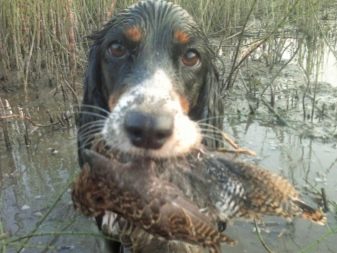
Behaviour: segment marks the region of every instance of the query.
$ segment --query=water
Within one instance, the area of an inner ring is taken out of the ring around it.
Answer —
[[[25,252],[104,252],[102,240],[96,237],[98,233],[97,229],[92,220],[84,217],[73,210],[69,195],[69,183],[78,171],[75,135],[75,129],[63,130],[54,130],[41,128],[31,133],[31,145],[27,147],[23,145],[19,135],[11,151],[6,150],[1,142],[0,184],[1,190],[1,205],[0,214],[3,229],[8,237],[7,242],[27,234],[32,231],[47,212],[52,209],[35,233],[45,235],[33,237],[26,246]],[[262,125],[257,121],[253,121],[249,124],[244,120],[237,121],[227,117],[225,124],[225,131],[235,137],[241,146],[255,150],[258,154],[256,158],[251,158],[252,162],[258,162],[265,167],[285,176],[303,193],[305,199],[315,205],[311,195],[307,190],[307,186],[314,191],[324,188],[329,201],[337,202],[337,148],[335,143],[323,143],[317,140],[305,139],[289,133],[285,128],[274,126]],[[295,220],[292,224],[277,218],[264,218],[265,224],[259,224],[262,235],[267,244],[276,252],[300,252],[304,248],[306,252],[336,252],[335,239],[336,235],[329,236],[317,245],[317,240],[329,232],[329,227],[336,229],[337,225],[334,215],[330,211],[328,226],[320,226],[301,220]],[[224,246],[224,252],[265,252],[254,231],[254,225],[248,222],[238,221],[228,227],[226,233],[239,241],[238,245],[232,248]],[[16,252],[20,247],[22,240],[6,245],[6,252]],[[58,200],[63,191],[63,196]]]
[[[51,208],[53,210],[44,221],[35,233],[56,233],[56,236],[33,237],[26,246],[25,252],[65,252],[69,251],[78,252],[99,252],[95,247],[95,238],[89,238],[89,240],[82,236],[57,236],[57,233],[75,232],[87,232],[94,233],[96,229],[93,224],[86,219],[74,212],[67,189],[69,189],[69,182],[78,170],[74,130],[68,131],[43,131],[43,133],[34,133],[31,137],[32,144],[28,148],[23,145],[13,146],[12,151],[1,150],[1,168],[0,175],[1,197],[1,220],[5,233],[9,236],[9,240],[28,234],[34,229],[36,225]],[[8,245],[6,252],[16,252],[20,247],[22,240]]]
[[[280,50],[279,55],[279,60],[284,63],[291,60],[291,64],[295,64],[297,68],[301,65],[306,66],[306,59],[308,55],[308,51],[307,44],[302,42],[295,38],[280,38],[275,40],[273,44],[266,44],[266,48],[259,48],[255,51],[251,57],[255,59],[261,59],[261,57],[265,57],[269,53],[269,57],[274,56],[273,54],[278,50]],[[313,72],[316,73],[317,71],[317,82],[322,83],[328,83],[333,87],[337,87],[337,74],[336,76],[337,68],[337,55],[335,47],[333,43],[336,42],[331,42],[330,48],[324,41],[318,45],[314,52],[312,49],[309,49],[311,53],[316,55],[316,58],[310,60],[312,61],[316,60],[317,64],[313,63],[316,65]],[[246,42],[248,44],[254,42],[255,39],[248,38]],[[299,57],[297,51],[298,47],[302,53]],[[311,75],[311,81],[315,80],[315,75]],[[295,52],[297,52],[297,56],[292,58]],[[282,50],[279,49],[277,45],[283,45],[280,47]],[[271,53],[267,51],[271,49]]]
[[[333,87],[337,87],[337,74],[336,76],[337,68],[337,61],[336,57],[327,46],[325,49],[324,47],[324,56],[323,61],[318,77],[318,81],[330,83]]]

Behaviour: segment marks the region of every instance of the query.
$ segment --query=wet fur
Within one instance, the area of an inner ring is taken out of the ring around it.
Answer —
[[[178,6],[164,1],[142,1],[117,14],[99,31],[90,36],[93,43],[90,49],[84,85],[84,93],[80,117],[78,123],[78,139],[79,161],[81,168],[83,164],[82,152],[86,148],[90,148],[92,139],[95,134],[102,131],[103,127],[107,125],[108,118],[111,113],[111,97],[116,96],[118,103],[118,98],[130,90],[136,84],[154,74],[155,70],[159,67],[163,69],[174,85],[174,90],[188,101],[189,109],[186,115],[190,121],[204,120],[203,131],[207,131],[207,136],[211,135],[210,131],[214,131],[213,126],[222,130],[222,117],[223,105],[221,97],[221,86],[218,73],[214,63],[216,57],[209,45],[207,37],[187,12]],[[122,40],[120,31],[138,24],[146,35],[142,39],[137,56],[131,61],[114,62],[107,54],[111,42],[115,40]],[[178,59],[186,48],[173,45],[170,31],[180,28],[189,36],[189,47],[196,48],[201,57],[201,68],[196,70],[183,68],[178,64]],[[163,250],[167,247],[167,252],[196,252],[197,247],[191,247],[182,243],[167,243],[165,247],[161,241],[160,246]],[[202,141],[209,147],[216,147],[220,143],[210,138]],[[145,248],[140,248],[138,252],[152,252]],[[101,217],[97,217],[97,222],[100,227],[102,222]],[[159,247],[156,242],[145,247]],[[114,243],[112,253],[120,247]],[[155,52],[161,52],[160,57]],[[206,125],[212,126],[209,130]],[[145,239],[140,235],[141,240]],[[177,251],[172,248],[179,248]]]

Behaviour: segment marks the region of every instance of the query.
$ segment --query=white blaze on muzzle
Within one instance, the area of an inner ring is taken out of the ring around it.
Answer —
[[[189,118],[184,112],[178,94],[174,91],[174,87],[172,81],[162,69],[158,69],[150,78],[146,79],[142,82],[130,87],[122,94],[113,108],[106,121],[102,130],[102,134],[107,144],[114,148],[123,152],[138,155],[145,155],[153,157],[172,157],[181,155],[190,151],[200,145],[201,141],[201,134],[198,125]],[[173,132],[160,149],[150,149],[146,150],[134,146],[130,141],[124,127],[124,121],[126,114],[131,111],[139,111],[147,113],[153,113],[158,115],[163,114],[170,114],[174,120]]]

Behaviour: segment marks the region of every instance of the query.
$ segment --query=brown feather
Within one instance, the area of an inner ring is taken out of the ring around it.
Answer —
[[[155,165],[153,161],[144,159],[135,162],[123,164],[115,160],[106,158],[92,151],[86,151],[86,163],[79,177],[73,187],[72,197],[76,207],[81,210],[84,214],[95,216],[103,213],[107,210],[112,211],[120,215],[137,226],[154,235],[162,237],[168,240],[179,240],[208,247],[214,252],[218,252],[219,244],[223,242],[234,246],[235,241],[220,232],[208,216],[200,212],[199,208],[189,201],[179,189],[174,185],[155,176]]]
[[[108,210],[116,213],[132,224],[133,232],[130,237],[134,248],[141,244],[148,246],[159,237],[169,240],[177,240],[207,247],[213,252],[220,252],[220,243],[225,242],[233,246],[234,241],[217,230],[215,223],[220,220],[225,221],[235,218],[259,218],[263,215],[273,215],[288,218],[299,216],[322,225],[326,223],[326,217],[321,211],[310,207],[301,200],[297,191],[287,180],[259,166],[227,159],[222,153],[210,152],[193,152],[187,156],[173,160],[156,161],[142,157],[125,159],[132,162],[122,163],[120,158],[102,142],[97,142],[94,146],[94,151],[87,151],[85,157],[86,163],[79,177],[73,187],[72,195],[75,206],[87,215],[96,216],[102,214]],[[189,250],[185,242],[184,252],[196,252],[197,248]],[[200,207],[207,207],[207,213],[200,211]]]

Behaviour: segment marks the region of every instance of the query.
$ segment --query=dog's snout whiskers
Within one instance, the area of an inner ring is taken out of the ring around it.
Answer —
[[[163,113],[158,115],[139,111],[131,111],[126,114],[124,124],[124,128],[132,144],[137,147],[147,149],[160,149],[165,143],[173,133],[174,119],[173,115]]]

